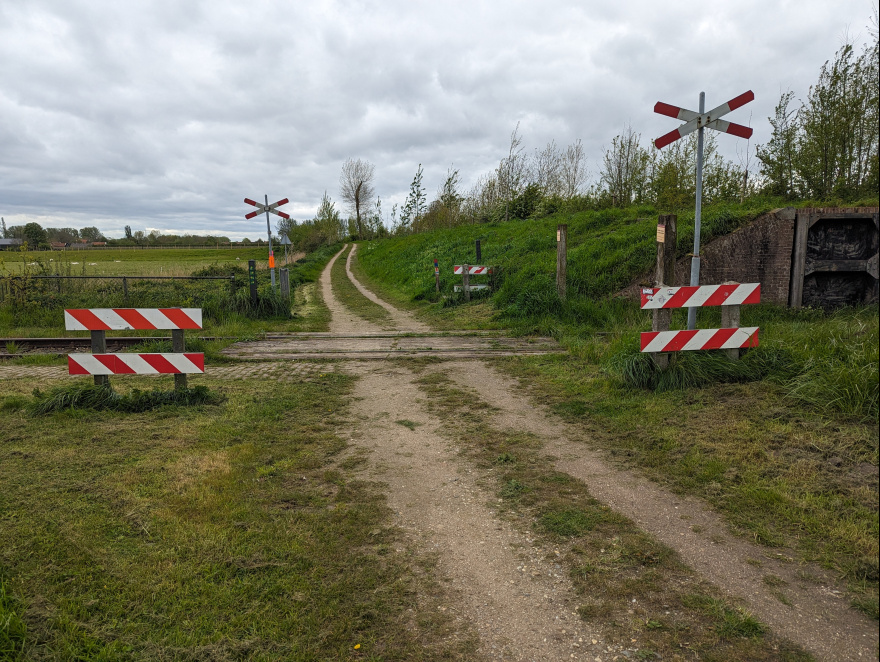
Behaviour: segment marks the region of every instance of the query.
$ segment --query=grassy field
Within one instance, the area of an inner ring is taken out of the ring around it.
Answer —
[[[354,477],[344,441],[334,431],[342,424],[352,379],[335,373],[331,363],[325,371],[292,383],[261,380],[215,382],[206,376],[192,379],[226,398],[222,404],[192,408],[169,406],[143,415],[70,411],[34,418],[25,410],[32,384],[27,380],[6,381],[0,406],[0,608],[0,660],[385,660],[466,659],[470,640],[451,631],[449,622],[433,603],[436,587],[425,577],[432,561],[403,554],[399,531],[391,526],[380,486]],[[125,387],[146,389],[153,381],[131,376]]]
[[[136,251],[110,250],[101,252],[119,273],[153,276],[169,275],[224,276],[235,273],[235,283],[225,280],[190,281],[178,280],[129,280],[127,297],[120,281],[95,279],[79,281],[64,281],[60,289],[56,281],[32,280],[23,286],[0,275],[0,288],[4,288],[5,296],[0,302],[0,337],[47,337],[87,335],[87,332],[66,332],[63,327],[63,308],[68,307],[198,307],[203,309],[204,328],[190,336],[211,336],[227,338],[194,351],[218,350],[233,340],[252,338],[268,331],[307,331],[326,330],[328,313],[318,314],[314,307],[323,307],[319,293],[313,285],[338,247],[326,247],[308,256],[300,256],[288,265],[293,296],[290,315],[271,294],[269,274],[265,263],[258,263],[257,277],[261,306],[254,310],[247,302],[247,258],[258,255],[259,249],[189,249]],[[60,263],[47,263],[56,253],[11,254],[32,273],[80,273],[68,262],[65,270]],[[122,332],[118,335],[156,336],[153,332]],[[42,261],[40,268],[27,265],[31,258]],[[125,260],[119,263],[110,260],[115,256]],[[86,272],[91,273],[96,267],[87,266]],[[308,306],[308,313],[303,315],[302,306]]]
[[[519,332],[551,334],[570,350],[569,356],[508,359],[501,364],[560,415],[589,429],[597,445],[618,461],[641,468],[658,481],[708,500],[741,534],[768,546],[790,546],[800,558],[819,562],[848,580],[854,606],[878,618],[878,350],[880,339],[877,305],[828,313],[818,310],[793,311],[768,305],[743,307],[742,325],[761,326],[761,344],[736,364],[715,353],[683,353],[669,370],[660,373],[638,350],[638,332],[651,329],[650,314],[614,294],[653,266],[655,215],[639,208],[584,213],[525,222],[459,228],[362,245],[356,274],[392,302],[417,310],[438,327],[509,328]],[[484,262],[502,267],[502,282],[496,294],[467,303],[451,293],[451,265],[473,258],[473,239],[482,237]],[[555,224],[569,223],[569,299],[563,305],[555,295]],[[706,209],[710,236],[742,225],[764,209],[746,205]],[[440,259],[444,295],[435,296],[431,259]],[[700,312],[700,325],[707,329],[721,322],[717,309]],[[675,315],[672,328],[685,328],[684,315]]]
[[[19,275],[23,273],[46,273],[67,275],[152,276],[184,276],[211,265],[246,265],[248,260],[255,259],[259,270],[268,269],[268,247],[231,248],[156,249],[141,250],[111,249],[42,251],[23,252],[9,251],[0,252],[0,277],[4,274]],[[284,266],[280,257],[284,252],[276,249],[276,267]],[[290,255],[290,261],[300,258],[302,254]]]

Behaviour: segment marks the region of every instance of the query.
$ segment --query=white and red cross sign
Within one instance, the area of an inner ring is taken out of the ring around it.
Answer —
[[[681,120],[686,122],[678,128],[662,136],[654,141],[655,148],[660,149],[700,128],[708,128],[747,139],[751,137],[753,130],[748,127],[719,119],[723,116],[755,99],[754,92],[750,90],[705,113],[696,112],[661,102],[657,102],[654,108],[654,112]]]
[[[290,201],[286,198],[271,204],[265,204],[257,202],[245,197],[244,202],[257,208],[258,210],[245,215],[245,219],[251,219],[262,213],[273,213],[285,219],[290,219],[289,215],[283,212],[277,210],[277,207],[283,206]]]

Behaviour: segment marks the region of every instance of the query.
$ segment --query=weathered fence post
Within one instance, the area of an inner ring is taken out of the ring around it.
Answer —
[[[123,275],[122,280],[123,287],[124,301],[126,301],[127,303],[128,297],[128,286],[127,277]]]
[[[106,332],[101,330],[91,330],[91,350],[92,354],[106,354]],[[94,375],[94,385],[105,385],[109,384],[109,375]]]
[[[739,328],[740,324],[740,305],[721,306],[721,328]],[[723,350],[730,359],[734,361],[738,361],[741,353],[739,348]]]
[[[674,286],[677,237],[677,215],[660,215],[658,220],[657,233],[657,259],[656,264],[655,287]],[[652,331],[670,331],[671,309],[654,309],[652,320]],[[669,354],[656,353],[652,356],[658,368],[667,368],[669,361]]]
[[[280,282],[281,296],[289,301],[290,297],[289,268],[280,268]]]
[[[184,329],[171,329],[172,339],[172,351],[175,353],[185,353]],[[184,373],[174,375],[175,390],[187,390],[187,375]]]
[[[257,289],[256,266],[256,260],[249,260],[248,263],[250,291],[250,296],[252,304],[257,305]]]
[[[557,267],[556,278],[557,292],[560,300],[565,300],[566,296],[566,279],[567,245],[567,225],[563,224],[559,224],[557,228]]]
[[[477,264],[481,264],[481,241],[482,240],[479,239],[475,240],[476,256],[476,260]]]
[[[469,279],[470,265],[464,264],[462,267],[463,289],[465,301],[470,302],[470,292]]]
[[[434,264],[435,286],[436,292],[440,293],[440,279],[439,264],[437,259],[432,260]]]

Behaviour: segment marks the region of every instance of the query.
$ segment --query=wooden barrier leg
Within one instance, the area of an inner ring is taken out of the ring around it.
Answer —
[[[470,265],[465,264],[462,271],[463,283],[463,289],[465,301],[469,303],[470,299],[469,270]]]
[[[721,328],[738,328],[740,325],[740,306],[721,306]],[[739,360],[741,350],[737,348],[731,349],[723,350],[730,359],[734,361]]]
[[[91,348],[92,354],[102,354],[106,353],[106,331],[91,331]],[[109,375],[94,375],[94,385],[109,385]]]
[[[172,329],[172,351],[176,353],[182,353],[185,351],[184,334],[184,329]],[[174,374],[175,390],[187,390],[187,374]]]

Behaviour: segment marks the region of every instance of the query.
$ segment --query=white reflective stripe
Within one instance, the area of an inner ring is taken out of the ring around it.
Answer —
[[[719,329],[700,329],[681,349],[681,351],[696,350],[702,349],[705,344],[709,342],[718,330]]]
[[[681,307],[698,307],[703,305],[717,290],[719,286],[701,286]]]
[[[130,325],[126,322],[112,309],[89,309],[94,315],[112,329],[131,329]]]
[[[139,308],[134,310],[140,314],[157,329],[161,329],[178,328],[175,326],[170,326],[170,322],[166,315],[162,313],[157,309],[143,309]]]
[[[113,374],[112,371],[99,361],[91,354],[81,353],[83,354],[73,353],[68,356],[90,374],[106,375]]]
[[[748,284],[740,284],[737,288],[727,299],[724,305],[739,305],[747,298],[754,293],[757,288],[759,288],[760,284],[754,283]]]
[[[728,349],[739,348],[746,344],[750,337],[754,335],[758,330],[759,327],[740,327],[722,346],[723,349]]]
[[[139,354],[117,354],[117,358],[121,360],[138,374],[160,374],[157,370],[143,359]]]
[[[668,343],[674,336],[676,332],[660,332],[641,352],[661,352]]]
[[[707,124],[707,128],[713,129],[727,134],[730,124],[730,123],[724,120],[717,119],[712,121]]]
[[[203,373],[196,365],[183,354],[164,353],[160,354],[182,373]]]
[[[707,114],[709,116],[713,119],[719,118],[731,112],[728,101],[709,111]]]
[[[700,116],[698,112],[691,111],[683,108],[679,108],[677,119],[684,121],[689,121],[697,118]]]
[[[77,320],[69,313],[65,310],[64,314],[65,318],[65,330],[89,330],[86,326],[81,323]]]

